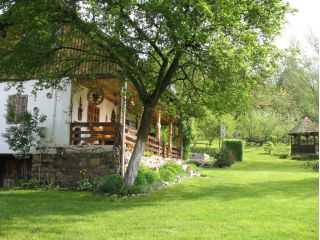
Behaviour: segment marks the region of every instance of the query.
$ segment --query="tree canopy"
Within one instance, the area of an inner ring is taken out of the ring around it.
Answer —
[[[64,0],[22,0],[0,0],[0,18],[1,28],[5,35],[0,41],[0,75],[2,79],[14,78],[20,80],[35,78],[44,86],[57,86],[63,76],[73,80],[83,79],[84,74],[80,74],[83,64],[87,63],[86,77],[94,78],[105,65],[112,63],[118,67],[108,73],[120,76],[131,81],[137,91],[144,108],[137,141],[127,170],[126,183],[133,184],[138,168],[153,111],[159,100],[170,86],[174,86],[180,105],[186,112],[192,113],[203,104],[215,111],[227,112],[236,109],[249,98],[252,87],[263,75],[268,74],[273,64],[274,47],[272,41],[281,28],[285,14],[289,9],[288,4],[280,0],[259,1],[237,0],[224,1],[220,0],[137,0],[92,0],[88,1]],[[82,39],[81,44],[75,43],[75,39]]]

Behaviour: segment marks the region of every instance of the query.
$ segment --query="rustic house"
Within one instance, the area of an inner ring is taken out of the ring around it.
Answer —
[[[314,123],[312,121],[309,117],[305,117],[287,134],[290,136],[291,144],[291,155],[302,154],[318,154],[319,148],[319,133],[318,126]]]
[[[14,89],[5,92],[6,83],[0,83],[0,87],[3,92],[0,97],[0,130],[2,135],[11,124],[18,124],[18,121],[8,122],[7,113],[8,109],[7,105],[11,104],[16,114],[26,111],[36,111],[47,116],[46,121],[40,126],[42,143],[40,148],[31,152],[30,158],[20,159],[16,158],[6,142],[4,136],[0,136],[0,185],[5,186],[13,186],[17,180],[25,178],[34,178],[52,183],[58,183],[64,185],[74,185],[80,177],[80,170],[93,178],[103,174],[124,171],[129,159],[135,143],[137,130],[139,126],[142,108],[133,88],[129,82],[125,99],[121,96],[121,92],[125,92],[121,88],[120,80],[115,78],[101,78],[94,81],[84,81],[78,86],[66,85],[63,90],[44,90],[38,93],[36,99],[31,93],[35,81],[28,81],[24,82],[25,92],[21,95],[17,95]],[[155,159],[179,159],[181,155],[181,136],[179,118],[171,118],[163,114],[163,110],[159,107],[155,112],[146,145],[146,150],[153,154]],[[161,139],[161,128],[165,124],[169,130],[168,139]]]

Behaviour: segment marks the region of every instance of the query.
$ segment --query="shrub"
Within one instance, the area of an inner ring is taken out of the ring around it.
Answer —
[[[174,179],[177,176],[182,175],[186,173],[182,166],[173,161],[170,161],[168,162],[160,168],[159,172],[162,180],[166,181],[170,181]]]
[[[280,154],[279,157],[281,159],[287,159],[289,156],[289,154]]]
[[[77,186],[77,190],[80,191],[91,191],[95,189],[96,187],[96,183],[94,181],[87,178],[84,178],[79,181],[78,180]]]
[[[214,166],[214,162],[215,162],[213,158],[210,159],[206,160],[205,160],[203,164],[204,167],[213,167]]]
[[[178,164],[174,161],[169,161],[163,166],[161,167],[163,168],[167,168],[171,169],[174,173],[176,175],[180,175],[185,174],[185,171],[182,166]]]
[[[318,172],[319,170],[319,163],[318,161],[314,162],[307,161],[304,165],[304,166],[306,170],[310,170]]]
[[[124,195],[129,195],[138,193],[142,192],[141,189],[141,187],[136,185],[132,185],[134,186],[124,186],[120,189],[119,190],[119,194]]]
[[[101,192],[107,193],[114,194],[118,193],[122,191],[124,185],[124,181],[123,177],[117,174],[113,174],[115,175],[108,175],[101,178],[98,184],[98,190]]]
[[[270,141],[265,144],[264,145],[264,151],[268,153],[270,156],[271,154],[271,153],[274,149],[275,147],[273,143],[273,142]]]
[[[25,179],[23,180],[16,185],[19,187],[25,189],[35,189],[40,187],[39,181],[35,179]]]
[[[199,167],[197,165],[193,164],[188,164],[188,169],[194,171],[199,171]]]
[[[154,170],[150,168],[143,166],[141,166],[138,171],[138,174],[136,179],[135,182],[136,185],[141,185],[154,184],[160,182],[161,180],[160,174]]]
[[[175,175],[170,169],[166,168],[160,168],[159,172],[162,180],[166,181],[170,181],[174,179],[175,177]]]
[[[194,159],[192,160],[187,161],[188,164],[193,164],[199,167],[200,166],[203,164],[203,161],[201,160]]]
[[[233,153],[226,149],[222,149],[217,155],[217,159],[214,163],[214,167],[219,168],[230,167],[236,160],[235,155],[234,157]]]
[[[244,146],[244,142],[242,140],[234,139],[225,139],[223,143],[223,148],[224,148],[230,151],[235,157],[237,161],[242,161],[243,159]]]
[[[154,155],[152,151],[146,150],[145,150],[143,154],[143,156],[148,157],[150,157]]]

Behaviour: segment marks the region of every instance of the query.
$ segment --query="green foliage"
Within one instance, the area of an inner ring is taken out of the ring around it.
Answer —
[[[308,116],[315,120],[318,120],[319,96],[319,38],[316,36],[311,34],[308,38],[309,50],[307,54],[301,50],[299,45],[297,42],[293,42],[288,50],[286,51],[285,56],[278,81],[278,88],[288,93],[288,97],[284,101],[290,106],[289,112],[292,116],[294,114],[299,119],[304,116]]]
[[[244,142],[242,140],[234,139],[226,139],[223,143],[223,148],[224,148],[231,152],[235,157],[237,161],[242,161],[243,159],[244,146]]]
[[[270,141],[265,144],[264,145],[264,151],[268,153],[270,156],[271,154],[271,153],[274,149],[275,147],[273,143],[273,142]]]
[[[190,118],[183,118],[183,120],[181,122],[181,128],[183,147],[183,154],[182,158],[185,160],[189,159],[190,151],[191,153],[190,148],[191,142],[193,138],[193,134],[192,121]]]
[[[194,171],[199,171],[200,169],[197,165],[193,164],[188,164],[188,169]]]
[[[167,168],[172,169],[172,170],[176,176],[177,175],[185,174],[185,171],[182,166],[178,164],[174,161],[167,161],[165,165],[160,168]]]
[[[152,151],[146,150],[144,150],[143,156],[148,157],[152,157],[154,155]]]
[[[214,163],[214,167],[219,168],[230,167],[236,160],[234,154],[225,148],[223,148],[217,155],[217,159]]]
[[[182,175],[186,173],[182,166],[178,164],[173,161],[169,162],[168,162],[159,169],[159,172],[162,180],[167,181],[171,181],[177,176]]]
[[[282,141],[287,138],[287,134],[291,128],[292,128],[293,124],[283,120],[280,116],[273,112],[266,111],[262,110],[254,110],[244,115],[242,115],[238,122],[238,130],[241,134],[242,138],[245,139],[248,144],[253,143],[257,144],[262,145],[268,141],[272,141],[276,142],[278,141]]]
[[[213,143],[214,139],[222,138],[221,137],[221,127],[222,123],[225,129],[224,136],[225,137],[232,137],[232,135],[235,129],[235,122],[234,117],[230,114],[215,114],[211,111],[207,109],[206,108],[204,115],[195,119],[193,126],[195,134],[194,143],[195,146],[200,140],[200,139],[206,141],[208,144],[209,149],[210,149]],[[195,152],[195,150],[192,151]]]
[[[211,157],[215,157],[216,153],[216,149],[203,147],[194,147],[192,150],[192,152],[197,153],[205,153],[209,155]]]
[[[39,133],[39,124],[43,123],[46,119],[46,116],[42,115],[39,116],[37,112],[32,114],[27,112],[21,116],[21,123],[13,125],[6,129],[6,133],[4,135],[8,144],[10,149],[16,152],[22,156],[28,155],[32,146],[36,147],[40,144],[41,140]]]
[[[204,161],[203,166],[206,167],[213,167],[215,162],[216,161],[212,158],[209,159]]]
[[[100,192],[114,194],[120,193],[124,185],[124,181],[123,177],[117,174],[113,174],[115,175],[108,175],[103,177],[99,180],[98,185],[97,187]]]
[[[193,160],[188,160],[187,163],[190,164],[198,166],[198,167],[202,165],[202,161],[197,159],[191,159]]]
[[[80,191],[91,191],[95,190],[96,186],[96,185],[95,181],[92,180],[88,178],[82,178],[82,179],[78,181],[77,186],[77,190]]]
[[[307,161],[304,165],[305,169],[310,171],[310,170],[312,171],[319,172],[319,161],[314,162],[312,161]]]
[[[17,187],[24,189],[36,189],[40,187],[39,181],[35,179],[25,179],[23,180],[22,180],[17,183]]]
[[[141,166],[138,171],[138,173],[137,177],[135,181],[135,185],[141,186],[144,185],[151,185],[157,183],[159,183],[161,180],[160,174],[157,171],[147,167],[143,166]]]
[[[167,168],[160,168],[159,171],[161,178],[164,181],[172,181],[175,177],[175,176],[174,172]]]

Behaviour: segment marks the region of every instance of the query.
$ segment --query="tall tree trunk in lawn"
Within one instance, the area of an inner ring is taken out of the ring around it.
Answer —
[[[142,117],[140,126],[137,134],[137,138],[136,142],[126,173],[125,178],[125,182],[126,186],[130,186],[133,185],[137,175],[139,167],[139,164],[144,151],[145,145],[147,138],[152,118],[152,115],[154,111],[154,107],[151,107],[147,105],[148,106],[144,106],[144,109]]]

